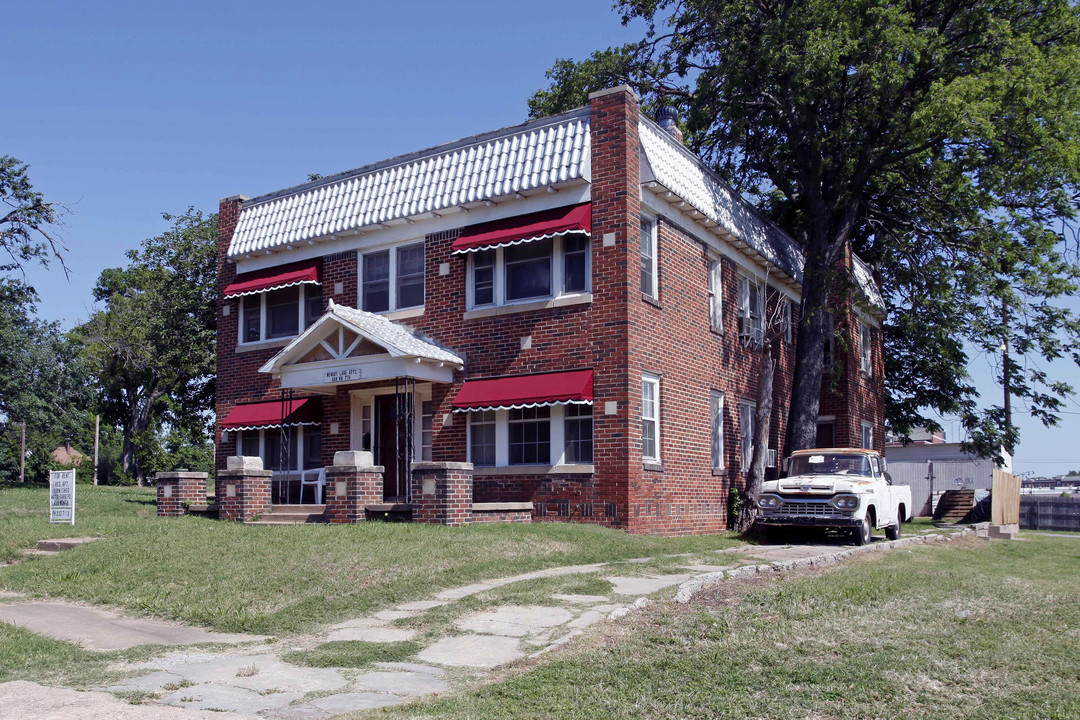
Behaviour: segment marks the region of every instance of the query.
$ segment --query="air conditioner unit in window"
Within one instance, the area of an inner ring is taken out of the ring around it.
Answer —
[[[761,322],[759,318],[744,316],[739,316],[739,336],[745,346],[759,346],[763,343],[764,335],[764,330]]]

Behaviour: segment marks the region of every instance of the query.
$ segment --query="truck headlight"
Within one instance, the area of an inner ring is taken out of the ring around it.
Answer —
[[[758,498],[757,502],[760,509],[773,509],[779,507],[781,501],[778,497],[770,495],[766,495]]]
[[[836,508],[844,510],[852,510],[858,507],[860,500],[858,496],[852,495],[843,495],[833,498],[832,503]]]

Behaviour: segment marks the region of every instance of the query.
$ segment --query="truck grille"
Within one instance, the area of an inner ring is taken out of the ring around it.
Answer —
[[[822,517],[840,514],[833,506],[827,503],[819,502],[794,502],[788,501],[783,503],[776,512],[785,515]]]

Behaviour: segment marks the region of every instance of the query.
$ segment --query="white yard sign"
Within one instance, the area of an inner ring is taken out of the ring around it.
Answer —
[[[73,526],[75,522],[75,469],[64,471],[50,471],[50,522],[54,523],[63,522],[68,522]]]

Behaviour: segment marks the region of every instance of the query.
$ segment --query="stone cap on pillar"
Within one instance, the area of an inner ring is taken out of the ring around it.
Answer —
[[[473,470],[475,466],[471,463],[451,462],[414,462],[411,467],[415,471],[452,470]]]
[[[369,451],[354,451],[339,451],[335,452],[333,460],[333,466],[339,466],[370,467],[374,465],[373,454]]]
[[[200,479],[204,480],[208,478],[208,473],[204,472],[184,471],[173,471],[169,472],[159,472],[155,474],[154,479],[155,481],[179,479]]]
[[[228,456],[226,469],[231,471],[236,470],[264,470],[262,458],[255,456]]]

